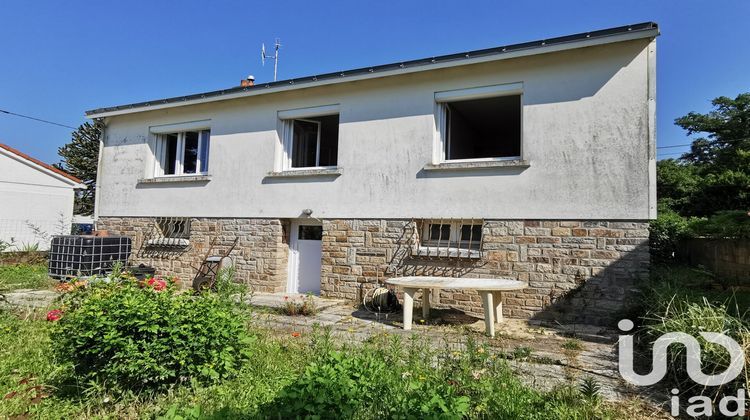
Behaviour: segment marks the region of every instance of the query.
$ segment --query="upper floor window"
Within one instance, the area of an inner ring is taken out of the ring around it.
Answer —
[[[286,161],[286,167],[291,169],[300,168],[331,167],[337,166],[339,123],[339,114],[291,119],[284,120],[284,149]]]
[[[512,159],[521,157],[521,94],[519,90],[520,84],[510,84],[437,93],[439,133],[440,137],[440,161],[475,159]]]
[[[199,174],[205,174],[208,170],[210,135],[210,130],[202,130],[198,131],[187,131],[171,133],[157,134],[155,153],[157,161],[156,176]]]

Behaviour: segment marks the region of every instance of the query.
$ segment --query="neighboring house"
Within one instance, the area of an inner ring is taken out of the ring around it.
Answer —
[[[83,189],[87,188],[79,179],[65,172],[31,157],[4,144],[0,144],[0,240],[14,243],[15,247],[10,250],[29,245],[37,244],[40,250],[47,250],[52,235],[69,234],[73,216],[74,194],[76,189]]]
[[[237,88],[88,111],[87,115],[105,125],[97,191],[97,228],[134,237],[135,259],[189,280],[213,240],[222,250],[239,236],[235,257],[238,277],[263,292],[309,292],[356,301],[387,277],[404,274],[474,277],[510,277],[529,282],[528,290],[504,295],[507,316],[552,318],[586,322],[606,322],[622,306],[636,279],[648,270],[648,223],[655,215],[655,53],[656,23],[644,23],[552,39],[256,85],[250,78]],[[442,290],[438,303],[478,313],[481,306],[478,295]]]

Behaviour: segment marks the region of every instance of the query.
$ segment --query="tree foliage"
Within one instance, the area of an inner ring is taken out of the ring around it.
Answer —
[[[99,142],[101,131],[99,125],[86,122],[73,132],[71,141],[58,149],[58,153],[62,158],[62,162],[54,165],[59,168],[82,180],[88,189],[77,191],[74,210],[76,214],[93,215],[95,199],[97,170],[99,151]]]
[[[704,134],[692,142],[691,149],[677,160],[671,159],[660,161],[657,170],[657,189],[661,204],[670,208],[684,216],[709,216],[720,211],[731,210],[750,210],[750,92],[739,95],[735,98],[719,97],[712,101],[713,110],[705,114],[691,112],[684,116],[676,119],[675,123],[687,131],[688,135]]]

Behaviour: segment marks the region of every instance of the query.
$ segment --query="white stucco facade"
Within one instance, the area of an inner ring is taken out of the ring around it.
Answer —
[[[655,217],[655,43],[652,36],[615,42],[421,71],[180,106],[102,116],[105,127],[97,187],[97,217],[175,216],[192,217],[298,218],[308,208],[316,218],[424,218],[646,220]],[[522,159],[528,166],[434,171],[426,169],[436,158],[436,92],[497,85],[522,86]],[[338,176],[281,177],[268,175],[278,170],[282,144],[279,111],[334,105],[339,113]],[[188,182],[142,182],[154,176],[153,127],[199,121],[211,130],[209,177]],[[59,188],[60,202],[72,207],[72,189]],[[10,212],[8,200],[3,199],[0,209]]]
[[[86,187],[74,180],[11,151],[0,146],[0,240],[15,243],[16,247],[20,246],[38,244],[40,250],[49,249],[49,236],[69,232],[73,215],[74,189]]]

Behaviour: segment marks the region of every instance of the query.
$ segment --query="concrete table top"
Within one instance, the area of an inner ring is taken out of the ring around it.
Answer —
[[[410,276],[408,277],[399,277],[386,280],[387,284],[409,288],[465,289],[474,290],[500,291],[519,290],[528,287],[527,283],[513,279],[497,278],[488,279],[480,278],[429,277],[427,276]]]

